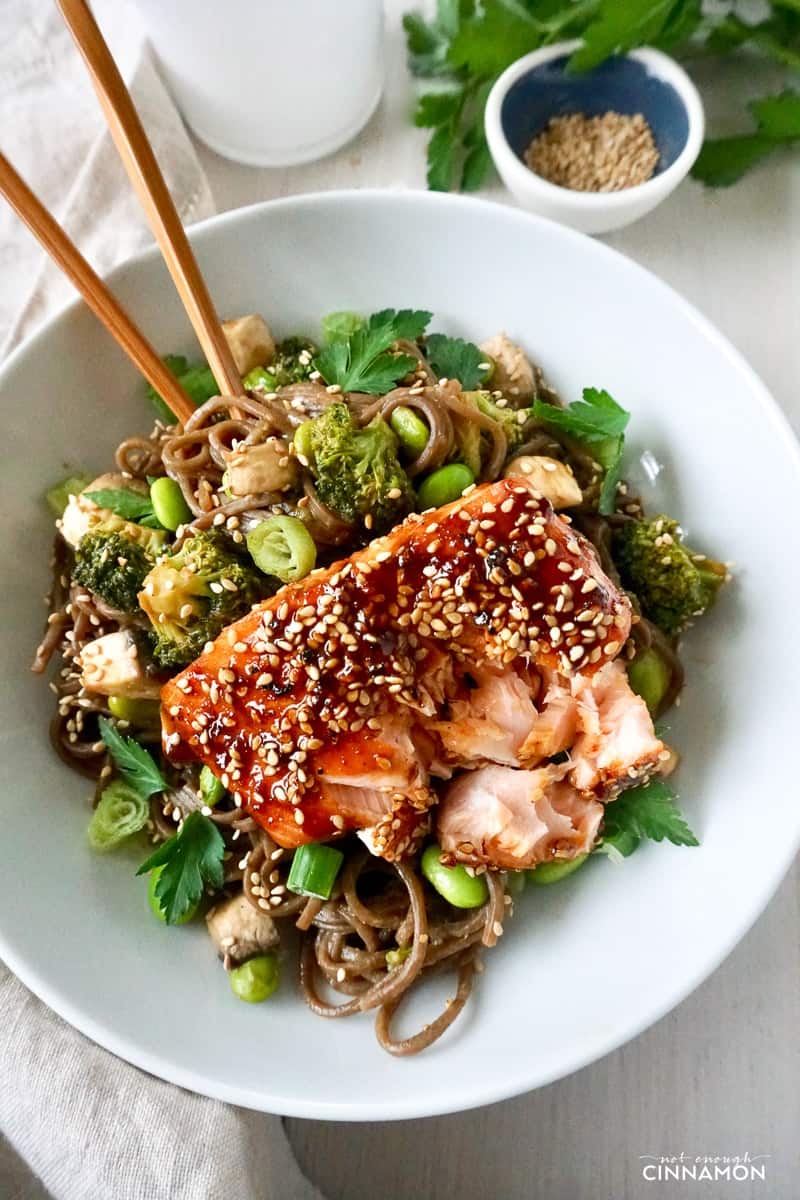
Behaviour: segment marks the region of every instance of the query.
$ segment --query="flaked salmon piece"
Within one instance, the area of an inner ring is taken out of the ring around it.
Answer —
[[[541,697],[537,704],[536,718],[520,750],[520,765],[535,765],[543,759],[553,757],[569,749],[575,738],[578,721],[578,707],[566,679],[553,671],[543,671]]]
[[[444,854],[455,862],[509,869],[529,868],[556,858],[568,859],[592,849],[603,814],[603,805],[591,797],[579,794],[565,779],[569,768],[567,762],[528,770],[497,766],[489,766],[465,773],[451,783],[435,813],[437,836]]]
[[[578,702],[572,693],[568,678],[546,669],[541,676],[531,677],[530,673],[524,678],[508,667],[502,672],[484,670],[470,672],[470,686],[463,686],[458,697],[448,700],[448,720],[429,723],[427,727],[441,742],[444,761],[463,768],[473,768],[492,762],[503,765],[530,767],[571,748],[578,729]]]
[[[336,792],[326,800],[323,776],[338,755],[338,785],[373,790],[376,774],[389,773],[393,809],[379,821],[381,854],[389,858],[412,852],[427,821],[419,805],[434,800],[416,773],[422,751],[398,739],[398,721],[414,744],[414,725],[442,715],[450,683],[467,669],[510,670],[522,678],[542,669],[591,675],[616,654],[628,636],[632,613],[627,598],[602,571],[592,546],[518,477],[480,486],[452,504],[412,517],[350,558],[284,588],[224,631],[206,652],[162,688],[164,752],[175,762],[200,761],[216,772],[238,801],[283,846],[327,839],[347,830],[375,827],[371,812],[337,812]],[[396,777],[418,780],[394,789]]]
[[[644,701],[631,689],[624,667],[618,662],[608,664],[590,679],[575,677],[570,683],[577,705],[578,733],[570,751],[570,780],[578,790],[594,793],[607,802],[622,788],[656,773],[670,753],[655,732],[651,716]]]
[[[630,687],[623,665],[610,662],[592,677],[551,677],[537,722],[545,719],[553,708],[553,728],[559,732],[549,744],[548,754],[569,750],[565,761],[531,770],[495,769],[485,768],[463,774],[446,789],[436,814],[437,827],[442,847],[457,861],[508,868],[514,863],[527,867],[544,860],[542,849],[554,857],[568,857],[591,849],[606,802],[612,801],[621,790],[661,770],[671,755],[655,733],[648,708]],[[563,822],[571,822],[573,835]]]
[[[470,672],[459,696],[448,700],[448,720],[429,723],[427,729],[441,741],[445,761],[455,766],[475,767],[488,762],[519,766],[521,751],[530,735],[537,718],[530,687],[510,668],[502,672],[485,669]]]

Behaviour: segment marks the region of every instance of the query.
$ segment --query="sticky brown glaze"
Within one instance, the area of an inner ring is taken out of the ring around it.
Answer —
[[[517,478],[479,486],[451,505],[414,516],[350,558],[288,586],[223,632],[211,648],[162,689],[164,752],[176,763],[198,760],[213,769],[241,805],[284,847],[329,838],[353,829],[369,830],[370,848],[388,859],[412,853],[428,829],[428,809],[436,797],[429,787],[426,757],[413,730],[438,714],[456,672],[483,663],[525,671],[534,666],[589,675],[619,652],[628,635],[632,615],[625,595],[603,574],[592,546],[538,494]],[[362,791],[364,803],[343,803],[340,782]],[[375,796],[384,797],[376,820]]]

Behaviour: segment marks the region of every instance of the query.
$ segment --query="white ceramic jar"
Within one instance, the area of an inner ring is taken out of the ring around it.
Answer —
[[[163,76],[189,127],[211,148],[230,159],[256,166],[284,166],[313,160],[337,149],[360,131],[377,105],[383,87],[383,0],[137,0]]]

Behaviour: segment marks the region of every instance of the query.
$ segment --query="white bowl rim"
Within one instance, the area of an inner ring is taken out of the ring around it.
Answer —
[[[260,1090],[231,1086],[169,1062],[138,1045],[60,995],[59,986],[11,950],[0,927],[0,956],[21,981],[53,1011],[98,1045],[152,1075],[195,1093],[255,1110],[308,1119],[339,1121],[382,1121],[412,1119],[464,1111],[509,1099],[568,1076],[634,1039],[677,1006],[717,969],[761,915],[788,871],[800,847],[800,820],[793,838],[773,847],[774,872],[752,896],[750,905],[735,928],[716,945],[700,968],[668,992],[621,1035],[616,1031],[607,1031],[565,1056],[558,1068],[540,1074],[520,1056],[518,1064],[509,1062],[494,1085],[461,1083],[458,1101],[429,1101],[426,1097],[406,1095],[401,1087],[380,1105],[348,1096],[336,1103],[266,1095]],[[384,201],[408,205],[410,210],[421,205],[468,206],[481,211],[487,219],[504,220],[523,228],[532,222],[551,232],[551,236],[583,243],[586,253],[614,263],[657,288],[710,343],[740,372],[752,391],[754,401],[794,460],[800,485],[800,445],[788,420],[769,390],[741,353],[701,312],[652,272],[606,244],[546,218],[481,198],[412,190],[374,189],[341,189],[265,201],[208,218],[187,229],[191,241],[201,241],[208,234],[246,222],[256,211],[335,204],[343,201],[367,206]],[[10,354],[0,366],[0,389],[21,360],[39,349],[56,326],[85,304],[79,297],[57,312]],[[121,263],[104,277],[113,288],[114,279],[159,256],[158,247],[150,247]]]
[[[633,59],[646,65],[656,77],[671,85],[679,96],[687,115],[688,129],[686,144],[674,162],[662,172],[639,184],[613,192],[585,192],[563,187],[546,180],[521,161],[507,139],[501,117],[503,103],[512,86],[534,68],[544,63],[571,53],[582,44],[579,38],[544,46],[523,56],[510,65],[497,79],[488,95],[485,112],[485,127],[492,154],[502,155],[504,173],[512,173],[516,185],[532,194],[538,194],[552,205],[559,203],[576,211],[590,211],[601,208],[611,212],[634,205],[652,194],[655,200],[667,195],[688,172],[699,154],[705,132],[704,108],[698,90],[687,73],[674,58],[653,47],[642,47],[616,57]]]

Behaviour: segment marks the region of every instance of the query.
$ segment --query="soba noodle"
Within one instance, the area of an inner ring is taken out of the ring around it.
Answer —
[[[307,1004],[318,1015],[336,1019],[376,1010],[376,1034],[381,1046],[393,1055],[413,1055],[433,1043],[456,1019],[469,998],[482,949],[493,946],[513,908],[503,872],[485,871],[489,897],[479,909],[455,910],[429,888],[412,862],[388,863],[370,856],[355,837],[342,842],[346,862],[329,901],[310,900],[287,891],[287,879],[292,857],[228,797],[217,808],[204,810],[223,836],[227,849],[224,894],[240,892],[257,911],[297,926],[301,935],[300,982]],[[287,456],[292,433],[301,422],[320,413],[335,397],[320,382],[302,381],[265,395],[254,392],[242,397],[216,397],[199,406],[183,428],[157,425],[150,437],[127,437],[116,450],[117,467],[135,480],[166,474],[178,483],[193,518],[178,538],[191,531],[221,525],[236,539],[268,515],[287,514],[302,517],[328,561],[361,545],[355,529],[323,504],[316,492],[312,473],[302,467],[294,500],[277,491],[232,498],[222,488],[228,455],[240,445],[257,445],[269,438],[284,439]],[[110,715],[105,697],[85,693],[76,661],[87,641],[121,628],[136,631],[136,621],[70,582],[74,554],[60,536],[55,543],[50,618],[33,667],[41,673],[55,653],[62,661],[53,686],[58,702],[50,736],[63,760],[102,787],[113,771],[106,748],[99,735],[98,717]],[[413,380],[381,397],[341,394],[362,426],[378,415],[388,419],[399,405],[415,410],[430,428],[426,446],[405,466],[410,477],[421,475],[453,458],[466,425],[476,427],[482,444],[482,481],[499,478],[509,454],[508,440],[501,424],[466,400],[457,381],[439,380],[415,342],[400,346],[419,362]],[[524,443],[515,453],[549,454],[568,463],[585,492],[585,500],[573,520],[597,547],[605,571],[617,578],[609,546],[614,519],[597,516],[595,505],[603,473],[583,449],[528,422]],[[413,1036],[395,1039],[391,1027],[399,1004],[420,977],[442,970],[456,971],[456,993],[442,1013]],[[197,766],[178,769],[165,766],[170,791],[152,798],[148,831],[154,843],[170,837],[186,814],[203,806]],[[683,672],[673,646],[657,628],[641,617],[633,632],[636,645],[655,644],[673,672],[665,707],[680,691]],[[559,402],[535,367],[535,394],[547,403]],[[137,729],[138,740],[157,749],[160,729]],[[324,987],[345,997],[338,1004],[322,995]]]

